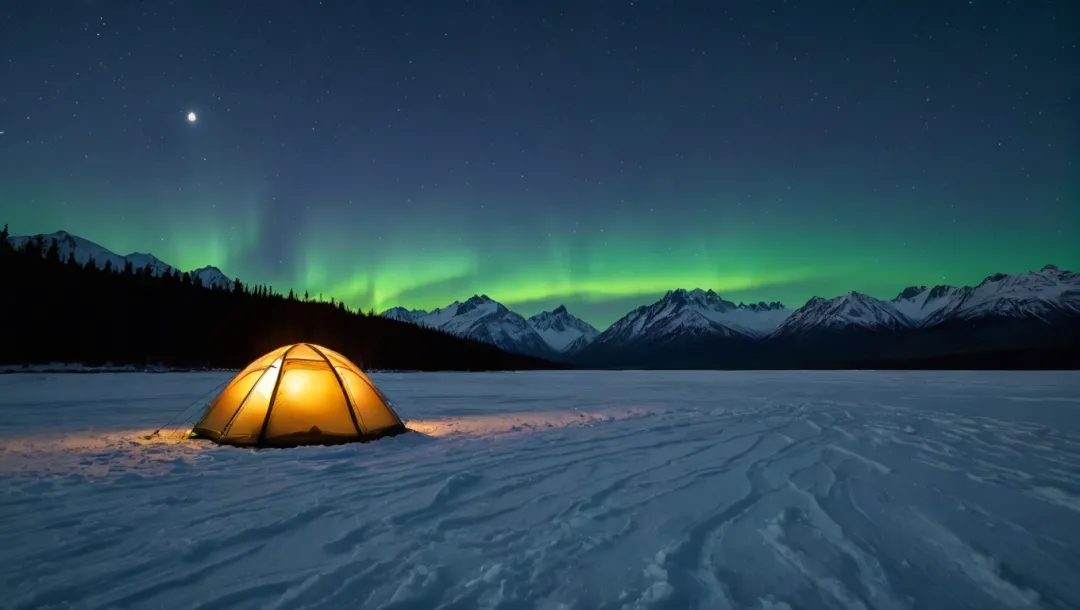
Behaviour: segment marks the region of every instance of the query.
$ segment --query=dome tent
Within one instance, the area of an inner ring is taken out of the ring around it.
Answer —
[[[324,347],[308,343],[298,343],[281,347],[257,359],[236,375],[211,404],[192,432],[192,437],[209,439],[220,444],[262,447],[287,447],[318,444],[334,444],[371,440],[405,431],[405,426],[388,401],[369,378],[354,364],[342,355]]]

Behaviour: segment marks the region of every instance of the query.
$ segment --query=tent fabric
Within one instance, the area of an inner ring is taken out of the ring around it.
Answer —
[[[193,436],[212,440],[220,444],[248,446],[290,446],[365,441],[402,432],[405,426],[386,398],[359,368],[340,353],[311,343],[299,343],[279,348],[255,360],[234,377],[208,408],[193,430]]]

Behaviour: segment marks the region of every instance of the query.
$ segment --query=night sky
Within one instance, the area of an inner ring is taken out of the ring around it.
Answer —
[[[907,284],[972,284],[995,272],[1021,272],[1050,263],[1080,269],[1080,101],[1080,9],[1075,0],[854,2],[588,1],[378,1],[4,1],[0,19],[0,217],[16,235],[67,230],[122,254],[147,251],[184,270],[212,264],[243,280],[332,296],[362,308],[437,307],[483,292],[527,316],[562,303],[599,327],[674,288],[713,288],[730,301],[780,300],[795,308],[814,295],[831,297],[853,289],[889,299]]]

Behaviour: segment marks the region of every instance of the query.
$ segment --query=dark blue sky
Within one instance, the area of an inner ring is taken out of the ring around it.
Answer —
[[[911,283],[972,283],[995,271],[1022,271],[1051,263],[1080,267],[1077,127],[1080,9],[1075,2],[396,2],[12,2],[0,9],[0,216],[16,234],[69,230],[119,252],[149,251],[182,268],[213,264],[244,280],[327,293],[362,307],[434,307],[482,291],[527,314],[562,302],[599,326],[674,287],[711,287],[733,300],[784,300],[789,306],[852,289],[887,297]]]

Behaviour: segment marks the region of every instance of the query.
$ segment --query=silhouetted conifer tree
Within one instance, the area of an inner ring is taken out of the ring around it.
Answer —
[[[149,266],[134,274],[126,264],[121,274],[114,271],[111,261],[99,269],[92,258],[80,266],[70,253],[65,263],[37,238],[28,240],[18,252],[11,247],[6,230],[0,236],[0,272],[6,280],[0,290],[0,306],[8,323],[0,325],[0,363],[18,364],[66,361],[93,365],[106,363],[144,365],[242,367],[258,356],[285,343],[305,341],[321,343],[368,367],[423,370],[456,369],[486,370],[548,368],[550,363],[501,351],[491,345],[392,320],[360,315],[341,301],[321,302],[302,302],[273,293],[269,285],[247,286],[236,279],[231,292],[194,286],[190,274],[171,269],[155,276]]]
[[[61,261],[59,253],[59,244],[57,240],[51,240],[47,246],[44,258],[45,258],[46,262],[53,263],[57,263]]]

